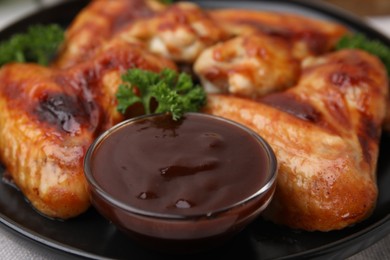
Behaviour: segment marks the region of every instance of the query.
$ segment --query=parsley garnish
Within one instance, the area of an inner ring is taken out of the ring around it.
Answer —
[[[8,40],[0,43],[0,66],[10,62],[36,62],[42,65],[46,66],[57,52],[58,48],[64,39],[64,30],[59,25],[53,24],[48,25],[34,25],[29,27],[25,33],[21,33],[15,34]]]
[[[190,75],[183,73],[178,74],[175,70],[165,69],[158,73],[148,71],[139,69],[131,69],[122,75],[122,79],[124,83],[119,86],[116,96],[118,101],[117,110],[125,115],[127,108],[136,103],[142,103],[146,114],[169,112],[174,120],[180,119],[185,112],[194,112],[199,111],[206,101],[206,95],[202,87],[194,85]],[[153,98],[157,103],[157,108],[152,109],[151,104]]]

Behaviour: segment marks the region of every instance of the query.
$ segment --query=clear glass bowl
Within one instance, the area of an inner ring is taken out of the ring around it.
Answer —
[[[234,202],[225,207],[194,214],[170,214],[145,210],[123,202],[105,190],[95,178],[91,165],[95,151],[119,129],[123,129],[140,120],[144,120],[162,114],[137,117],[125,121],[111,128],[101,135],[91,146],[87,152],[84,163],[84,168],[92,203],[101,214],[133,239],[150,248],[175,253],[201,251],[221,244],[240,231],[251,222],[264,210],[272,199],[275,188],[275,183],[278,167],[277,161],[273,151],[264,139],[249,129],[235,122],[220,117],[197,113],[190,113],[191,117],[204,117],[228,124],[250,134],[258,144],[258,148],[264,151],[266,161],[269,165],[265,181],[260,187],[256,187],[256,191],[245,198]]]

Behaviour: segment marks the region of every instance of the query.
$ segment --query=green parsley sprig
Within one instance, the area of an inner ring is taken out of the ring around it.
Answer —
[[[140,69],[131,69],[122,75],[123,84],[120,85],[116,95],[118,103],[117,107],[118,111],[124,114],[130,106],[136,103],[142,103],[146,114],[169,112],[174,120],[178,120],[187,112],[194,112],[199,111],[206,101],[206,95],[202,87],[194,84],[190,75],[183,73],[178,73],[171,69],[163,69],[160,73],[156,73]],[[154,110],[151,105],[153,99],[157,102],[157,106]]]
[[[390,47],[378,40],[371,40],[362,34],[356,33],[358,34],[346,35],[340,39],[336,45],[337,50],[348,48],[353,49],[353,48],[357,49],[361,49],[366,51],[372,54],[377,56],[384,64],[387,70],[388,75],[390,75]]]
[[[36,62],[42,65],[46,66],[56,53],[60,45],[64,39],[64,30],[58,24],[51,24],[47,25],[34,25],[29,27],[25,33],[21,33],[15,34],[9,39],[0,43],[0,66],[10,62]]]

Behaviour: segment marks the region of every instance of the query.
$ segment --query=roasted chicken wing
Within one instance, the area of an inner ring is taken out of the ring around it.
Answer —
[[[225,39],[229,36],[207,13],[195,4],[187,2],[183,2],[172,5],[164,11],[151,18],[140,19],[121,32],[119,36],[131,42],[135,40],[141,41],[145,43],[147,49],[153,53],[156,53],[178,62],[192,63],[205,48]]]
[[[228,93],[253,98],[290,87],[295,84],[300,76],[300,62],[306,57],[320,55],[330,50],[338,39],[347,32],[342,26],[327,22],[323,22],[288,14],[255,11],[226,9],[210,11],[211,16],[234,38],[211,47],[204,51],[195,62],[194,69],[208,92],[213,93]]]
[[[210,11],[211,17],[221,25],[228,32],[232,35],[244,35],[251,34],[255,32],[260,32],[277,37],[286,39],[292,47],[294,56],[301,59],[309,56],[322,54],[332,49],[339,38],[347,32],[346,28],[340,25],[327,21],[323,21],[292,14],[240,9],[217,9]]]
[[[377,58],[361,51],[346,50],[319,57],[306,62],[300,79],[297,85],[283,92],[268,95],[256,101],[227,95],[210,95],[205,112],[226,117],[252,128],[267,140],[275,151],[279,164],[277,187],[274,198],[265,213],[265,217],[277,223],[284,224],[294,228],[325,231],[339,229],[360,221],[369,216],[375,206],[378,193],[375,176],[381,127],[385,114],[388,83],[384,66]]]
[[[209,48],[203,52],[196,61],[194,68],[195,73],[200,79],[207,92],[212,93],[229,93],[252,98],[290,87],[296,83],[300,75],[300,61],[293,56],[291,48],[288,42],[277,37],[270,36],[260,33],[255,33],[242,36],[220,43]]]
[[[83,158],[88,147],[101,131],[106,129],[124,118],[115,110],[116,104],[115,93],[120,81],[120,73],[126,69],[135,67],[155,71],[159,71],[164,68],[176,68],[172,62],[146,52],[139,46],[119,41],[115,41],[101,49],[92,60],[84,62],[65,70],[51,69],[31,64],[10,64],[3,67],[0,71],[0,124],[0,159],[4,164],[11,179],[38,211],[49,217],[65,219],[76,216],[85,211],[90,204],[83,172]]]
[[[114,35],[134,21],[140,18],[149,17],[160,11],[165,9],[165,5],[161,4],[161,2],[157,0],[94,0],[78,14],[66,32],[65,41],[58,58],[53,65],[60,68],[67,68],[92,57],[95,50],[99,49],[102,44],[112,38]]]

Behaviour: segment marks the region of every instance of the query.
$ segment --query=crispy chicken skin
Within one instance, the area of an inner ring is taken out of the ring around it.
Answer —
[[[85,211],[90,204],[83,172],[83,158],[88,147],[101,131],[106,129],[124,118],[116,110],[115,92],[120,82],[120,73],[126,69],[135,67],[155,71],[168,67],[175,69],[175,65],[169,61],[144,51],[141,47],[116,40],[108,45],[91,60],[77,65],[67,70],[62,70],[45,68],[32,64],[10,64],[3,67],[0,71],[0,109],[4,112],[0,113],[0,159],[4,164],[10,177],[17,186],[36,209],[43,214],[50,217],[65,219],[76,216]]]
[[[296,86],[285,91],[266,96],[257,101],[226,95],[210,95],[205,112],[226,117],[250,127],[265,138],[275,151],[279,164],[277,187],[274,198],[264,214],[265,217],[277,223],[300,229],[325,231],[340,229],[365,219],[373,211],[378,193],[375,175],[381,127],[385,114],[388,83],[385,69],[378,59],[362,51],[345,50],[306,61],[300,80]]]
[[[1,69],[0,74],[1,87],[0,108],[2,112],[0,116],[0,157],[6,168],[9,176],[26,197],[38,211],[48,216],[66,218],[77,215],[86,210],[90,204],[84,185],[84,178],[81,166],[84,153],[93,139],[93,132],[96,124],[88,115],[93,114],[93,107],[87,107],[82,104],[79,96],[57,84],[52,79],[52,74],[51,70],[34,65],[10,64]]]
[[[233,35],[245,35],[254,33],[259,31],[266,34],[286,39],[292,47],[294,56],[301,59],[308,56],[321,54],[332,49],[339,38],[347,32],[346,28],[340,25],[326,21],[322,21],[292,14],[272,12],[266,12],[254,10],[222,9],[210,10],[211,17],[218,22],[228,32]]]
[[[235,10],[227,9],[210,11],[210,15],[234,38],[220,43],[209,48],[201,54],[195,62],[194,70],[209,93],[228,93],[253,98],[290,87],[295,84],[300,76],[300,61],[310,56],[318,56],[330,50],[338,39],[346,33],[346,29],[339,25],[288,14],[243,10]]]
[[[59,57],[53,65],[60,68],[67,68],[80,62],[87,60],[93,56],[95,50],[100,48],[101,44],[108,40],[125,27],[137,19],[152,16],[157,12],[165,9],[165,5],[161,4],[161,2],[157,0],[94,0],[84,9],[76,17],[66,32],[65,41],[59,55]]]
[[[142,19],[132,24],[120,34],[121,37],[130,41],[138,40],[144,42],[149,51],[159,54],[178,62],[192,63],[205,48],[227,38],[230,35],[221,28],[207,13],[195,4],[188,2],[183,2],[172,5],[162,12],[153,17]]]
[[[283,39],[266,35],[261,33],[256,33],[234,38],[230,40],[220,43],[209,48],[203,52],[196,61],[194,68],[195,73],[197,74],[207,92],[212,93],[229,93],[253,98],[257,96],[261,96],[272,92],[284,89],[293,85],[297,82],[300,74],[300,61],[293,56],[289,43]]]

